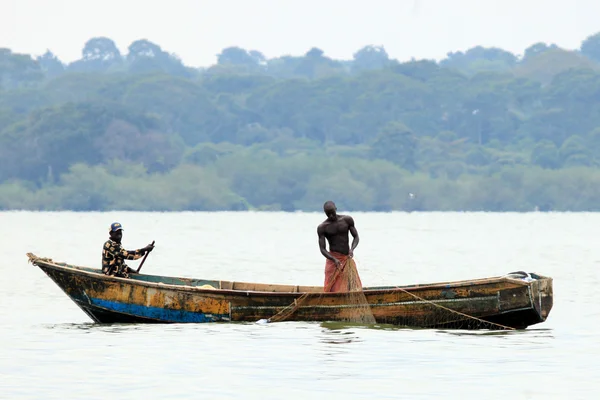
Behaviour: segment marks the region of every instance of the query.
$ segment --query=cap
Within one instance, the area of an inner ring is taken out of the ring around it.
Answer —
[[[115,232],[119,230],[123,230],[121,223],[115,222],[111,224],[109,232]]]

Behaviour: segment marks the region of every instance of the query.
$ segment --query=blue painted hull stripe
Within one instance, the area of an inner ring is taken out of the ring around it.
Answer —
[[[229,320],[229,314],[208,314],[196,312],[192,312],[183,310],[176,310],[117,302],[94,298],[91,298],[91,303],[96,306],[101,307],[107,310],[139,317],[150,318],[158,321],[187,323],[191,322],[195,323],[206,322],[225,321]]]

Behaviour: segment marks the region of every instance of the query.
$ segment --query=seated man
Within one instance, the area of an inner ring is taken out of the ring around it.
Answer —
[[[140,249],[133,251],[123,249],[121,245],[122,235],[123,230],[121,224],[117,222],[110,225],[109,235],[110,237],[104,244],[102,254],[102,272],[107,275],[129,278],[129,273],[135,273],[136,271],[128,267],[124,262],[124,260],[135,260],[140,258],[146,253],[151,251],[154,247],[152,244]]]

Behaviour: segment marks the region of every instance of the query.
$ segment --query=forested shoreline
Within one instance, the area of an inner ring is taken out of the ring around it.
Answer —
[[[597,211],[600,205],[600,33],[584,39],[579,50],[564,50],[552,44],[535,43],[520,56],[497,48],[475,47],[464,52],[451,52],[442,61],[420,60],[401,62],[390,58],[383,47],[369,46],[357,50],[351,60],[331,60],[322,49],[312,48],[303,55],[268,59],[259,51],[232,47],[221,50],[216,64],[207,68],[192,68],[157,44],[143,39],[133,42],[124,55],[110,38],[96,37],[84,43],[81,60],[65,64],[50,52],[37,57],[0,48],[0,210],[129,210],[152,211],[211,210],[320,210],[325,200],[334,200],[340,209],[367,211],[547,211]]]

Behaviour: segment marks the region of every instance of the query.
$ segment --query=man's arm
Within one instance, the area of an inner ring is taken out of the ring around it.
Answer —
[[[129,260],[136,260],[140,258],[144,255],[147,250],[144,248],[132,251],[130,250],[126,250],[121,247],[119,247],[119,253],[122,258]]]
[[[326,239],[324,233],[325,229],[320,224],[317,229],[319,248],[322,255],[335,263],[338,268],[341,264],[339,260],[338,260],[329,253],[326,248]]]
[[[102,269],[103,273],[107,274],[107,275],[111,273],[114,268],[115,262],[114,248],[110,246],[109,242],[106,242],[103,248],[102,255]]]
[[[350,256],[353,256],[353,252],[359,243],[359,237],[353,218],[349,216],[346,216],[346,222],[348,223],[349,229],[350,232],[353,237],[353,239],[350,250]]]

